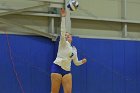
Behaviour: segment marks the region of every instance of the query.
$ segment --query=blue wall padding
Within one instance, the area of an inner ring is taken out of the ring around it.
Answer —
[[[137,83],[136,79],[137,73],[136,68],[137,70],[136,66],[137,62],[137,49],[136,42],[128,42],[128,40],[125,44],[125,72],[124,70],[125,74],[125,75],[128,80],[127,79],[125,83],[126,85],[126,93],[136,93],[136,81]]]
[[[124,46],[124,41],[115,41],[117,42],[113,42],[113,66],[112,64],[113,71],[114,71],[118,73],[113,73],[113,81],[112,79],[113,83],[112,81],[113,87],[113,92],[111,93],[126,93],[125,90],[125,82],[124,84],[125,80],[124,73],[125,60],[124,55],[125,55]]]
[[[120,40],[115,40],[95,39],[83,38],[73,37],[73,41],[72,45],[76,46],[78,51],[78,55],[79,59],[86,58],[88,60],[87,64],[77,67],[72,63],[73,85],[73,93],[140,93],[140,42],[136,41]],[[50,93],[51,85],[50,76],[51,70],[51,65],[55,59],[57,54],[58,44],[59,39],[57,42],[52,42],[50,39],[36,36],[9,35],[9,39],[11,47],[13,59],[15,64],[18,75],[22,83],[25,93]],[[22,93],[19,86],[12,68],[9,52],[9,49],[7,44],[6,35],[0,35],[0,93]],[[63,93],[62,86],[61,88],[61,93]]]
[[[138,41],[136,45],[137,47],[137,65],[136,63],[137,67],[136,66],[137,70],[136,68],[137,73],[136,71],[137,75],[136,80],[137,80],[136,85],[137,93],[140,92],[140,72],[139,74],[140,70],[140,43]]]

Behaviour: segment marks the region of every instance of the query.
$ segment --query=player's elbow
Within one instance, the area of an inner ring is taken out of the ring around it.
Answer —
[[[81,64],[77,61],[78,62],[74,62],[74,63],[76,66],[80,66]]]
[[[76,63],[75,65],[77,66],[81,66],[80,65]]]

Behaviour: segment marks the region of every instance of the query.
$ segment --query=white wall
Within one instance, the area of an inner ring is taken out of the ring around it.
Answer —
[[[74,18],[72,20],[72,34],[81,36],[81,35],[86,37],[87,36],[93,37],[122,38],[122,22],[120,22],[122,17],[122,5],[122,0],[78,0],[80,5],[78,11],[72,12],[71,15],[73,17],[82,17],[86,19],[82,19]],[[44,32],[48,32],[49,18],[48,16],[44,16],[47,14],[45,13],[44,12],[43,16],[35,15],[37,16],[29,15],[19,15],[15,14],[13,15],[3,16],[2,18],[10,20],[12,22],[26,26],[30,27],[37,30]],[[127,0],[126,19],[131,22],[128,22],[128,34],[127,38],[138,39],[140,39],[140,12],[138,12],[140,9],[140,1],[138,0]],[[1,13],[6,10],[1,10],[4,9],[19,9],[28,7],[41,4],[42,3],[32,2],[27,0],[25,1],[22,0],[17,2],[16,0],[12,1],[5,0],[1,0],[0,3],[0,13]],[[16,26],[14,26],[0,23],[0,30],[1,34],[5,29],[5,31],[9,31],[10,33],[14,32],[19,33],[24,32],[26,29]],[[55,17],[55,31],[56,33],[60,33],[59,31],[61,30],[59,29],[60,23],[60,18],[58,18],[59,14],[56,19]],[[37,11],[46,12],[48,11],[47,6],[42,8],[30,10],[31,11]],[[110,20],[114,20],[112,21],[108,21],[108,19]],[[90,20],[86,20],[89,18],[90,18]],[[133,21],[134,21],[134,23],[130,23]],[[135,22],[136,20],[136,24]]]

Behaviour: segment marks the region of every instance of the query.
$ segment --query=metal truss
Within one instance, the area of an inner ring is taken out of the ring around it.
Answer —
[[[38,2],[39,4],[35,6],[31,6],[26,8],[13,10],[3,10],[6,12],[0,13],[0,17],[2,17],[6,15],[13,14],[27,15],[40,16],[45,16],[49,18],[49,23],[48,28],[49,26],[49,30],[48,34],[46,34],[50,38],[52,38],[55,33],[54,24],[54,19],[55,17],[59,18],[61,16],[58,14],[52,14],[40,12],[30,12],[29,10],[37,8],[40,8],[46,6],[49,8],[60,8],[65,7],[66,9],[67,14],[66,19],[67,23],[66,21],[66,27],[68,32],[71,32],[71,23],[70,18],[74,19],[85,20],[101,21],[110,22],[122,23],[122,36],[123,38],[127,38],[128,34],[128,24],[140,24],[140,21],[135,20],[131,20],[127,19],[126,20],[127,14],[126,6],[127,8],[126,1],[128,0],[121,0],[122,4],[122,9],[121,7],[122,14],[122,18],[120,19],[113,19],[96,17],[80,16],[74,16],[70,15],[70,11],[66,8],[67,6],[66,7],[66,2],[68,2],[68,0],[27,0],[29,1]],[[45,34],[44,32],[33,29],[25,26],[14,23],[15,26],[20,26],[18,27],[24,28],[29,30],[29,28],[31,32],[35,31],[36,35],[38,31],[38,35],[45,36],[42,34]],[[3,19],[5,20],[1,19],[0,18],[0,22],[7,23],[8,23],[9,20]],[[12,23],[11,21],[10,23]],[[41,34],[39,34],[40,32]],[[51,35],[48,35],[49,34]]]
[[[20,9],[11,10],[4,12],[0,13],[0,17],[2,17],[8,15],[20,13],[27,11],[32,9],[39,8],[46,6],[51,7],[61,8],[64,6],[62,5],[64,2],[64,0],[35,0],[42,3],[37,4],[39,5],[24,8]],[[50,38],[53,40],[56,40],[57,36],[54,32],[53,29],[54,31],[54,19],[50,19],[52,20],[51,23],[51,27],[50,25],[51,31],[51,33],[45,32],[40,31],[23,25],[22,24],[18,24],[14,22],[7,20],[3,18],[0,18],[0,22],[3,23],[14,26],[17,26],[21,28],[26,29],[25,32],[26,33],[30,33],[34,34],[39,35]],[[33,0],[29,0],[31,1]],[[29,31],[26,31],[27,30]]]
[[[16,23],[2,18],[0,18],[0,22],[3,23],[7,24],[8,25],[19,27],[25,29],[24,32],[28,34],[29,33],[30,34],[39,35],[50,38],[54,41],[56,40],[57,36],[56,34],[52,34],[47,32],[43,32],[29,27]]]

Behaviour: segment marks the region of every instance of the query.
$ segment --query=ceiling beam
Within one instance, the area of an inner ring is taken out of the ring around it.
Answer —
[[[0,13],[0,16],[9,15],[9,14],[13,14],[25,11],[36,8],[39,8],[47,5],[49,4],[44,4],[46,3],[38,5],[37,6],[33,6],[25,8],[15,10],[7,11],[9,12],[4,12]]]

